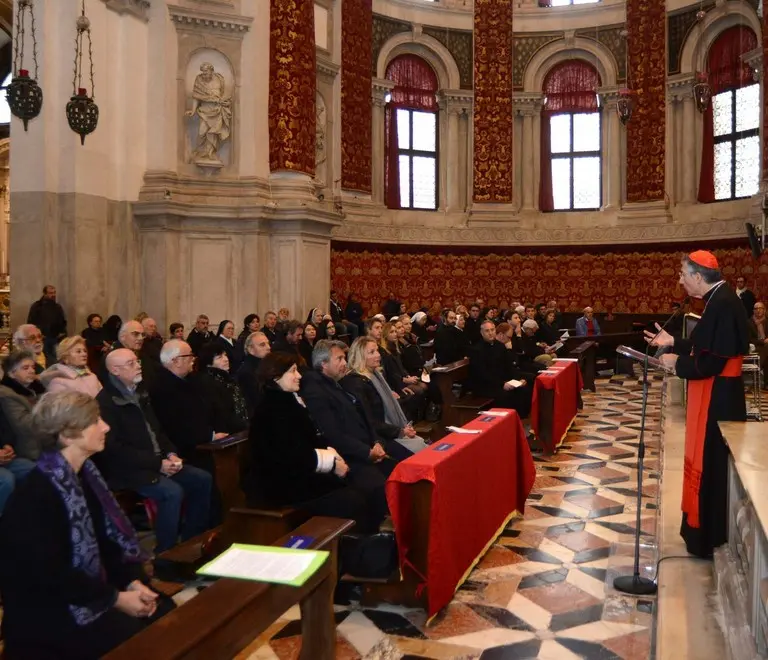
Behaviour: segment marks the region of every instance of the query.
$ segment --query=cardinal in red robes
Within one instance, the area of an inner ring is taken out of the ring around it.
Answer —
[[[688,339],[675,338],[662,330],[652,342],[653,346],[670,346],[673,352],[662,355],[660,359],[680,377],[687,380],[687,403],[681,535],[690,554],[705,558],[711,557],[715,548],[727,541],[727,482],[728,450],[718,426],[719,421],[746,421],[746,404],[742,371],[743,356],[749,352],[748,321],[744,307],[737,295],[723,279],[716,257],[710,252],[698,250],[682,258],[680,282],[690,296],[704,300],[706,308]],[[648,342],[655,334],[646,331]]]

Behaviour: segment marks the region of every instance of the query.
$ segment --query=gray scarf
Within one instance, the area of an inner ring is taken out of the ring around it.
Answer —
[[[391,389],[380,371],[376,370],[369,374],[370,379],[377,391],[384,405],[385,413],[385,421],[389,424],[394,425],[401,429],[407,425],[408,421],[393,394]]]

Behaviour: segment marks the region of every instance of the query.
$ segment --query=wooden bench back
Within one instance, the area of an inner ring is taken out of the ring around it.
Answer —
[[[434,368],[430,373],[430,379],[434,381],[442,396],[444,406],[455,403],[458,399],[453,389],[453,384],[459,382],[466,380],[469,376],[469,359],[466,358],[461,360],[438,367]]]

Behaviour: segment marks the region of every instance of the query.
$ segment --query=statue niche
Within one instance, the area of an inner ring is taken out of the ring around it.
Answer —
[[[210,168],[222,168],[225,164],[222,157],[223,146],[230,140],[232,120],[232,81],[227,81],[222,73],[216,71],[214,65],[209,61],[202,61],[188,97],[191,98],[191,108],[185,112],[185,117],[189,118],[196,128],[189,161],[201,167]]]

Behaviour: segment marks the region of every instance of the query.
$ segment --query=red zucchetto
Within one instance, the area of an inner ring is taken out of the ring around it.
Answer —
[[[692,262],[709,269],[718,269],[718,263],[715,255],[708,251],[699,250],[693,252],[688,255],[688,259]]]

